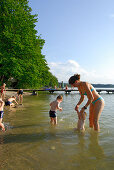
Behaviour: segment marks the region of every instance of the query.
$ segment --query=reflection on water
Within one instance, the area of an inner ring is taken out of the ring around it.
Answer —
[[[58,113],[58,126],[51,126],[49,122],[50,120],[48,115],[49,107],[49,103],[56,98],[58,94],[40,94],[37,96],[29,96],[24,98],[24,105],[21,107],[14,108],[14,110],[9,110],[6,107],[5,110],[4,121],[7,128],[6,133],[0,132],[0,158],[1,162],[0,166],[0,170],[16,170],[23,170],[60,170],[75,170],[79,169],[83,170],[102,170],[108,169],[110,170],[114,168],[114,149],[113,151],[114,145],[113,143],[114,135],[112,128],[114,123],[110,119],[110,125],[109,127],[107,112],[109,106],[106,105],[104,110],[101,116],[100,122],[101,128],[101,132],[99,133],[94,132],[93,130],[88,128],[88,116],[86,122],[86,131],[83,133],[74,131],[74,126],[76,128],[77,116],[74,110],[73,110],[77,101],[79,100],[79,95],[75,94],[65,95],[63,92],[63,101],[60,105],[63,107],[63,111]],[[114,118],[112,112],[108,112],[112,118],[113,121]]]

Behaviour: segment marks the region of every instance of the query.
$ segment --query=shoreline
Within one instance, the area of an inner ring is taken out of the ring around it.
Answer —
[[[5,94],[5,99],[6,99],[12,96],[16,96],[17,98],[17,95],[18,97],[17,92],[13,91],[6,91]],[[23,96],[32,95],[32,93],[28,92],[23,92]]]

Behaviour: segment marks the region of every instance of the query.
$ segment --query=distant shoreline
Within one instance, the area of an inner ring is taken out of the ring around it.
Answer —
[[[99,88],[114,88],[114,84],[98,84],[90,83],[94,86],[92,87]],[[64,83],[64,86],[68,85],[66,86],[70,87],[68,83]],[[61,84],[60,82],[59,84]]]
[[[95,87],[100,88],[114,88],[114,85],[112,84],[91,84]]]

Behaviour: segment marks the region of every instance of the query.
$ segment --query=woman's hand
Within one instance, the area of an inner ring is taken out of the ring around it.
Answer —
[[[75,110],[78,111],[79,107],[79,105],[76,105]]]

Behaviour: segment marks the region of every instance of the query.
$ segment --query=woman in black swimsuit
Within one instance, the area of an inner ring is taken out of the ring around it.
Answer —
[[[18,101],[21,105],[22,104],[23,98],[23,90],[21,89],[19,89],[17,93],[18,95]]]

